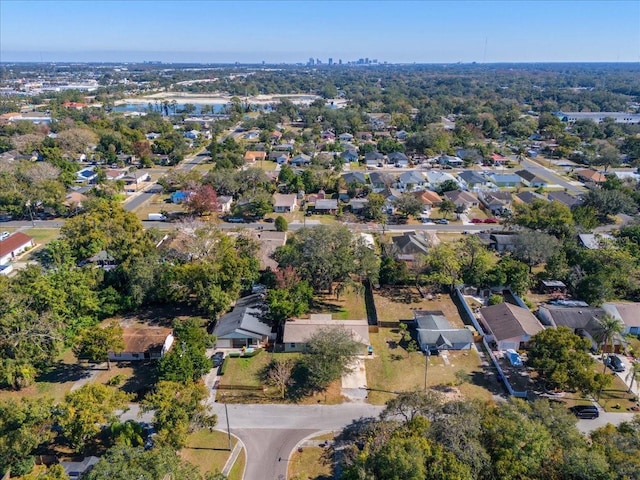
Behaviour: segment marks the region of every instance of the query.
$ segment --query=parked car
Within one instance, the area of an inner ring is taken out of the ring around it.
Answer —
[[[212,363],[214,368],[215,368],[219,367],[222,363],[224,359],[224,353],[222,352],[216,352],[212,357]]]
[[[576,416],[581,419],[594,419],[599,417],[599,413],[598,408],[594,405],[577,405],[570,408],[570,411]]]
[[[495,218],[486,218],[484,221],[485,224],[495,224],[499,223],[499,220]]]
[[[471,218],[471,223],[476,224],[483,223],[483,220],[478,218],[473,218],[472,220]]]
[[[612,370],[615,372],[623,372],[625,369],[625,367],[621,360],[618,356],[614,355],[608,355],[605,360],[606,365]]]
[[[264,221],[264,222],[269,223],[274,223],[275,221],[275,219],[270,217],[269,218],[265,218]]]
[[[449,224],[449,221],[446,219],[439,219],[434,222],[434,223],[439,224],[445,224],[443,225]]]
[[[0,234],[0,241],[4,240],[10,236],[9,232],[5,231],[1,233]]]

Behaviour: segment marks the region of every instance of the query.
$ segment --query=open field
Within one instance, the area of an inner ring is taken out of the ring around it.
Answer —
[[[180,452],[181,458],[198,467],[203,474],[210,472],[214,473],[222,470],[230,454],[227,434],[220,431],[211,431],[204,429],[190,434],[187,440],[186,445]],[[231,439],[233,449],[237,441],[233,436]]]
[[[464,325],[455,305],[449,296],[445,294],[437,295],[431,300],[423,298],[415,287],[410,286],[408,287],[386,287],[374,290],[374,300],[376,307],[379,321],[388,322],[397,322],[414,319],[414,311],[418,310],[441,311],[454,328],[462,328]]]
[[[59,237],[60,229],[54,228],[30,228],[25,230],[24,229],[24,233],[30,236],[34,239],[35,243],[39,245],[44,245]]]
[[[147,219],[149,213],[159,213],[162,211],[166,211],[170,213],[175,212],[184,212],[184,208],[180,204],[175,204],[169,201],[169,195],[165,194],[157,194],[152,196],[149,200],[134,210],[137,217],[143,220]]]
[[[461,396],[490,400],[492,395],[481,365],[481,360],[476,350],[458,351],[447,352],[449,365],[446,364],[442,356],[433,356],[427,357],[421,352],[409,352],[401,346],[401,336],[398,329],[380,328],[378,333],[371,333],[370,338],[374,351],[374,357],[366,360],[367,383],[370,389],[368,399],[371,404],[383,404],[394,396],[393,392],[424,389],[425,377],[425,363],[427,367],[427,386],[431,388],[452,387],[446,393],[454,397]],[[460,383],[461,373],[455,373],[465,371],[469,382]]]

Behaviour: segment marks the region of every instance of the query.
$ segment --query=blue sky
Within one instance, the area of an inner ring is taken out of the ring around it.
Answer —
[[[609,61],[640,62],[640,0],[614,1],[548,0],[526,1],[338,1],[249,1],[136,1],[55,1],[0,0],[0,61],[137,61],[196,62],[306,62],[309,58],[354,60],[363,57],[392,62],[438,63],[447,62],[516,62]]]

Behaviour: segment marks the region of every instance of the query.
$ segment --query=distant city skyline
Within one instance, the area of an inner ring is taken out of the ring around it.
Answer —
[[[131,62],[154,61],[181,63],[308,63],[311,58],[321,60],[326,66],[331,58],[334,65],[364,58],[393,63],[604,62],[640,62],[640,1],[409,1],[241,1],[235,2],[219,1],[56,1],[1,0],[0,5],[0,62]]]

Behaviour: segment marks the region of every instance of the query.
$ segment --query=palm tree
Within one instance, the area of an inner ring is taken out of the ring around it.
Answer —
[[[613,352],[614,347],[613,343],[616,338],[620,336],[624,329],[624,324],[619,320],[606,312],[600,319],[597,319],[601,328],[597,335],[597,339],[599,340],[602,351],[602,358],[604,366],[603,373],[606,373],[606,364],[604,361],[605,357],[604,356],[605,351],[604,347],[608,345],[610,346],[610,352]]]
[[[631,365],[631,367],[626,375],[625,380],[629,382],[629,386],[628,393],[631,393],[634,383],[640,382],[640,362],[636,362],[634,361]]]

